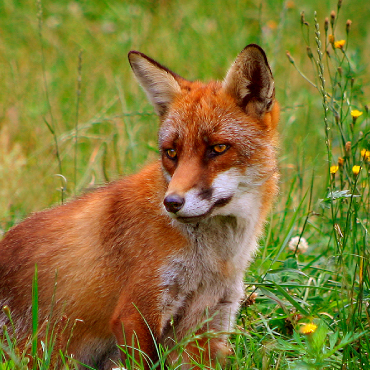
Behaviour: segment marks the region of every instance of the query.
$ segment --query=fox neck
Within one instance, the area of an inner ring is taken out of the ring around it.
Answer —
[[[213,216],[194,224],[181,224],[174,221],[177,227],[185,234],[194,253],[207,254],[224,261],[229,261],[235,263],[236,269],[244,270],[252,258],[257,246],[257,239],[259,235],[259,228],[258,226],[260,210],[256,203],[252,206],[244,210],[244,214],[236,215],[219,215]]]

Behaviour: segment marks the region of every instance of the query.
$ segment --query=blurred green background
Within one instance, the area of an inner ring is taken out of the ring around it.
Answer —
[[[3,230],[29,213],[62,201],[60,187],[66,185],[65,197],[71,196],[90,186],[95,186],[137,170],[145,163],[156,158],[156,140],[158,120],[130,70],[127,58],[128,51],[134,49],[141,51],[188,79],[222,79],[236,56],[248,43],[258,43],[265,49],[275,77],[277,97],[282,109],[280,128],[281,136],[280,165],[282,173],[282,194],[296,174],[302,182],[315,170],[317,179],[326,175],[325,149],[321,99],[316,90],[304,81],[287,59],[286,50],[290,51],[300,69],[314,80],[315,74],[306,52],[305,40],[308,29],[313,50],[314,11],[318,12],[318,19],[323,32],[324,19],[337,9],[337,2],[327,0],[294,1],[268,0],[211,0],[61,1],[1,0],[0,8],[0,226]],[[369,93],[370,27],[368,22],[370,14],[370,1],[343,1],[335,37],[346,38],[346,19],[353,20],[348,43],[348,52],[356,63],[354,76],[363,87],[364,94],[357,98],[364,104],[370,103]],[[309,25],[301,26],[300,17],[302,10]],[[57,140],[61,165],[59,169],[55,141]],[[62,174],[67,181],[63,183],[57,174]],[[76,123],[78,130],[76,147]]]

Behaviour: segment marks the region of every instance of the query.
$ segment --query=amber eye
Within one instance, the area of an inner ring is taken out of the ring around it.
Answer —
[[[174,160],[172,159],[176,159],[177,155],[177,154],[176,150],[172,148],[173,149],[167,149],[165,152],[165,153],[168,158]]]
[[[217,144],[213,146],[212,149],[215,154],[221,154],[225,152],[228,148],[228,145],[224,144]]]

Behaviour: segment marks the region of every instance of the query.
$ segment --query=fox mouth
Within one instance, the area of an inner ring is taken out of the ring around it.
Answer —
[[[231,197],[222,198],[216,201],[210,209],[205,213],[200,215],[192,216],[181,216],[176,214],[173,214],[173,218],[182,223],[188,224],[193,223],[197,223],[203,220],[209,216],[210,216],[213,211],[215,208],[219,208],[224,206],[230,202],[233,196],[229,196]]]
[[[208,211],[207,213],[202,215],[196,216],[190,216],[186,217],[176,216],[175,214],[175,219],[180,222],[186,224],[188,224],[197,223],[205,219],[209,214]]]

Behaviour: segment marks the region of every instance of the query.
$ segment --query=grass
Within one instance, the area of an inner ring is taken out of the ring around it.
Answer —
[[[262,240],[259,255],[246,274],[247,299],[240,312],[236,331],[231,335],[234,352],[229,361],[230,369],[370,369],[369,246],[369,119],[366,106],[370,101],[369,75],[369,30],[367,24],[370,5],[360,1],[345,2],[338,8],[336,1],[186,1],[145,0],[135,1],[44,2],[4,0],[0,5],[0,88],[0,231],[4,232],[31,212],[62,202],[85,189],[137,170],[145,163],[156,158],[157,119],[130,71],[126,56],[130,49],[141,50],[188,79],[221,79],[232,61],[244,46],[251,42],[259,43],[266,51],[275,77],[277,97],[282,107],[280,164],[281,174],[281,191]],[[27,366],[12,337],[0,340],[0,356],[5,351],[11,354],[11,360],[3,360],[0,370]],[[347,43],[341,48],[330,42],[329,34]],[[314,324],[312,332],[304,334],[306,324]],[[38,368],[47,368],[48,361],[40,359]],[[357,119],[351,115],[356,109],[363,113]],[[353,21],[348,31],[347,18]]]

